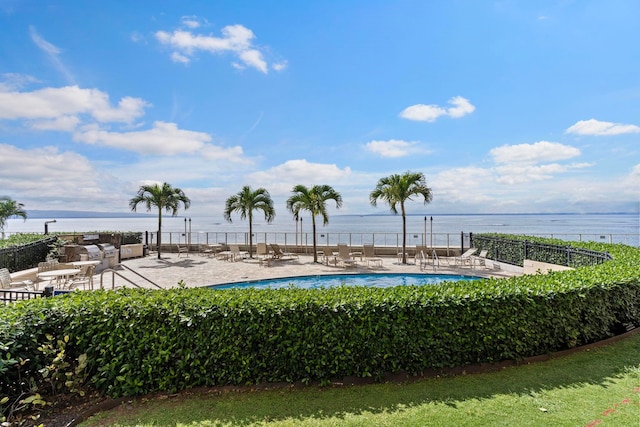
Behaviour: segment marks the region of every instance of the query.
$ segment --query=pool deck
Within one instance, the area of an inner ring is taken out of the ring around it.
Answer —
[[[430,265],[421,271],[420,266],[413,263],[413,257],[404,266],[394,257],[382,257],[382,266],[368,266],[366,262],[357,259],[357,265],[346,267],[313,263],[313,257],[309,255],[301,255],[296,259],[270,261],[269,266],[261,265],[257,259],[248,259],[232,262],[195,254],[186,255],[174,253],[163,253],[162,258],[158,260],[156,252],[146,257],[125,260],[121,263],[128,268],[117,267],[116,274],[105,272],[102,276],[102,284],[105,289],[134,286],[118,275],[125,276],[141,287],[156,288],[152,284],[139,277],[135,273],[145,277],[163,288],[177,287],[182,279],[188,287],[199,287],[216,284],[307,275],[343,274],[352,273],[412,273],[459,274],[486,277],[510,277],[524,274],[522,268],[501,264],[499,269],[494,268],[494,262],[488,259],[486,267],[478,266],[470,267],[455,266],[453,258],[441,258],[439,267],[435,269]],[[94,278],[94,288],[100,288],[101,276],[100,272]]]

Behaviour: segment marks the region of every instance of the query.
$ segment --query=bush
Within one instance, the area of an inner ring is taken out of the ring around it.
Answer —
[[[538,355],[597,341],[613,335],[622,323],[640,324],[640,249],[620,245],[588,244],[590,249],[610,252],[615,260],[600,265],[544,275],[450,283],[434,286],[403,286],[385,289],[353,287],[308,290],[295,288],[276,290],[237,289],[213,291],[209,289],[176,289],[161,291],[126,289],[115,291],[77,292],[58,297],[26,301],[1,309],[0,345],[6,347],[0,359],[29,360],[22,367],[19,376],[39,381],[38,372],[48,363],[37,349],[50,336],[57,340],[70,337],[65,349],[68,360],[76,360],[86,353],[86,375],[91,385],[109,396],[129,396],[157,391],[174,391],[199,386],[304,381],[328,381],[346,376],[380,377],[383,373],[405,371],[414,375],[422,371]],[[7,375],[1,390],[20,389],[16,373]]]

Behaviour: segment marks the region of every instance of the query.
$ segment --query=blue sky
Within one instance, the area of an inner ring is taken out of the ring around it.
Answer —
[[[52,209],[128,211],[128,201],[142,184],[165,181],[184,190],[193,202],[189,214],[221,217],[225,200],[246,185],[268,189],[280,216],[286,215],[285,202],[295,184],[329,184],[343,195],[341,214],[387,213],[386,205],[370,206],[368,196],[380,177],[409,170],[423,172],[433,192],[432,204],[408,203],[412,213],[638,212],[640,201],[640,5],[637,1],[300,1],[98,1],[0,0],[0,195],[8,195],[33,210]]]

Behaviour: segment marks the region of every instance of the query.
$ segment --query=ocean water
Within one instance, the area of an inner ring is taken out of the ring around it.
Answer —
[[[640,246],[640,213],[619,213],[615,214],[501,214],[435,215],[431,216],[411,215],[407,216],[407,233],[411,244],[421,244],[422,240],[437,236],[439,240],[465,232],[482,233],[489,232],[554,237],[570,240],[588,240],[618,243]],[[328,226],[322,226],[319,217],[317,229],[319,241],[331,235],[346,234],[386,233],[397,234],[402,232],[402,218],[398,215],[330,215]],[[157,232],[157,217],[144,217],[100,218],[55,218],[57,222],[48,224],[49,231],[61,232],[124,231]],[[183,235],[186,231],[192,235],[207,233],[231,233],[240,234],[248,232],[248,223],[237,218],[231,223],[218,219],[203,217],[163,217],[163,233]],[[289,215],[277,218],[269,224],[260,219],[253,223],[255,234],[287,233],[292,235],[302,232],[311,234],[311,219],[307,216],[297,223]],[[43,232],[45,219],[9,219],[4,233],[11,234],[25,232]]]

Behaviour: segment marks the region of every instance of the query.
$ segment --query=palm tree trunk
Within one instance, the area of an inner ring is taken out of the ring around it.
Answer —
[[[161,241],[162,217],[162,210],[159,206],[158,227],[157,246],[158,257],[157,255],[158,259],[161,259]]]
[[[253,237],[252,228],[252,217],[253,216],[249,215],[249,257],[252,258],[253,258],[252,253],[252,235]]]
[[[312,222],[313,242],[313,249],[314,263],[317,263],[317,248],[316,237],[316,227],[315,216],[312,215]]]
[[[407,263],[406,250],[406,215],[404,207],[404,205],[402,202],[401,207],[402,213],[403,229],[403,233],[402,254],[402,264],[406,264]]]

